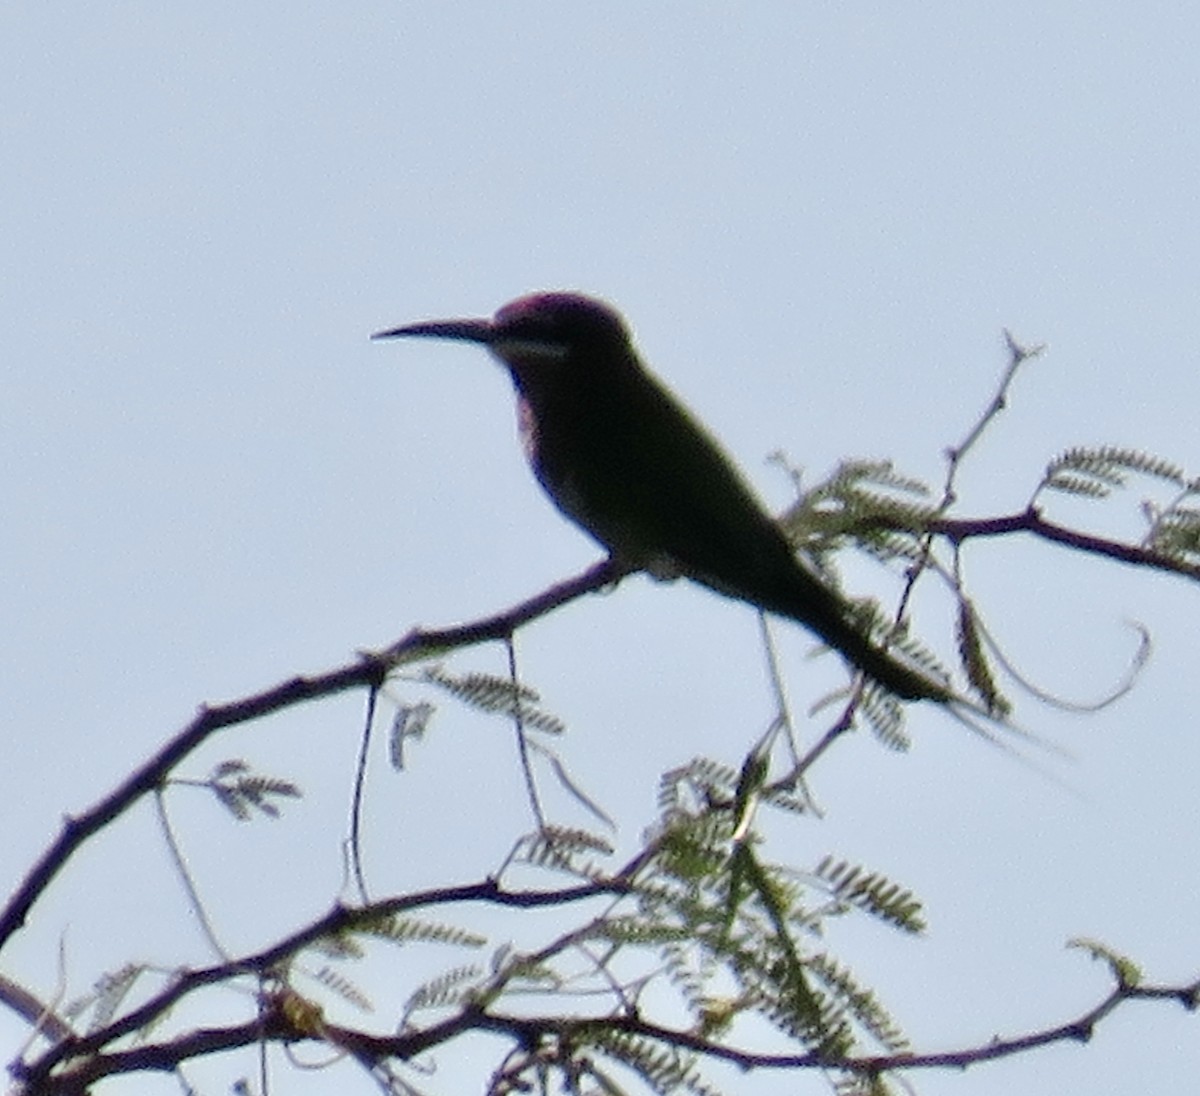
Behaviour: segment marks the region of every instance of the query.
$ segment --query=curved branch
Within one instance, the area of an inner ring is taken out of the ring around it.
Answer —
[[[1127,564],[1159,570],[1200,581],[1200,566],[1182,561],[1145,548],[1081,532],[1046,520],[1035,506],[1015,514],[993,518],[971,519],[939,517],[929,521],[927,531],[944,536],[956,544],[972,539],[1000,536],[1023,532],[1086,554],[1097,555]],[[884,517],[877,523],[884,527],[901,529]]]
[[[63,1096],[80,1093],[102,1078],[136,1071],[172,1069],[190,1058],[251,1045],[264,1039],[285,1042],[313,1039],[349,1053],[369,1067],[388,1060],[407,1060],[470,1032],[483,1031],[508,1037],[518,1044],[532,1048],[550,1041],[583,1049],[596,1044],[597,1036],[617,1034],[635,1037],[736,1066],[742,1070],[822,1069],[868,1077],[914,1069],[963,1068],[1062,1042],[1088,1042],[1097,1026],[1121,1005],[1132,1000],[1173,1000],[1192,1012],[1200,1002],[1200,982],[1176,986],[1117,985],[1103,1000],[1077,1018],[1049,1028],[953,1051],[835,1058],[821,1053],[782,1054],[728,1047],[696,1032],[668,1028],[631,1015],[589,1018],[495,1014],[476,1002],[467,1005],[456,1014],[426,1028],[385,1036],[313,1021],[310,1014],[296,1009],[290,1015],[282,995],[269,1000],[264,1016],[230,1027],[198,1029],[168,1041],[77,1060],[70,1070],[59,1076],[30,1075],[25,1078],[28,1096]]]
[[[1024,511],[991,518],[973,518],[931,517],[918,528],[883,512],[865,517],[857,524],[863,531],[884,529],[919,536],[930,534],[943,536],[953,544],[959,545],[969,540],[1024,533],[1087,554],[1101,556],[1118,562],[1165,572],[1200,581],[1200,566],[1143,547],[1082,532],[1045,519],[1037,507],[1031,506]]]
[[[247,974],[265,974],[306,946],[388,917],[418,909],[476,902],[501,907],[528,909],[563,906],[597,897],[620,897],[632,891],[631,877],[641,868],[650,852],[644,850],[612,877],[594,882],[551,890],[505,891],[496,880],[426,890],[383,900],[361,908],[336,905],[328,914],[260,951],[224,963],[183,972],[175,982],[123,1017],[85,1036],[69,1035],[23,1071],[32,1086],[42,1083],[59,1063],[69,1059],[83,1059],[97,1055],[101,1048],[122,1037],[146,1028],[193,991]]]
[[[362,652],[356,662],[317,676],[298,676],[257,694],[222,705],[202,707],[194,720],[99,802],[81,815],[66,818],[57,838],[35,863],[0,913],[0,949],[24,924],[30,909],[77,849],[140,798],[159,787],[174,766],[219,730],[254,720],[295,705],[358,688],[378,688],[395,666],[437,653],[511,635],[518,627],[560,606],[621,579],[629,570],[606,560],[504,612],[467,624],[436,630],[414,629],[382,652]]]
[[[1077,1018],[1058,1025],[1014,1037],[989,1039],[986,1043],[953,1051],[832,1058],[818,1051],[801,1054],[775,1054],[724,1046],[697,1032],[666,1028],[630,1015],[597,1020],[517,1017],[476,1014],[477,1027],[497,1033],[507,1033],[529,1045],[536,1039],[574,1033],[586,1044],[588,1030],[597,1028],[646,1038],[672,1047],[733,1064],[744,1070],[812,1068],[830,1069],[869,1076],[907,1069],[964,1068],[974,1064],[1000,1059],[1061,1042],[1085,1042],[1091,1039],[1098,1024],[1125,1002],[1133,1000],[1170,1000],[1193,1012],[1200,1004],[1200,981],[1177,986],[1118,985],[1102,1001]]]

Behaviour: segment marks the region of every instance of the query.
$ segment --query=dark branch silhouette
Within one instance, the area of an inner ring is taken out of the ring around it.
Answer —
[[[701,757],[663,776],[659,816],[637,854],[612,870],[594,864],[609,852],[602,839],[548,824],[535,800],[536,828],[489,878],[350,905],[337,901],[324,915],[287,932],[262,949],[204,967],[178,970],[141,1002],[81,1033],[55,1002],[44,1002],[12,979],[0,974],[0,1001],[29,1024],[32,1048],[9,1070],[29,1095],[83,1093],[100,1080],[134,1073],[172,1071],[193,1059],[242,1047],[310,1041],[352,1058],[384,1091],[410,1091],[392,1072],[397,1066],[476,1031],[503,1036],[513,1047],[491,1077],[491,1093],[521,1092],[549,1069],[574,1083],[602,1058],[641,1073],[661,1091],[683,1086],[699,1063],[724,1062],[745,1070],[811,1069],[865,1079],[916,1069],[961,1068],[1067,1041],[1086,1042],[1113,1011],[1137,1001],[1172,1001],[1193,1012],[1200,1003],[1200,983],[1145,985],[1131,962],[1097,945],[1083,945],[1109,963],[1116,985],[1079,1017],[1034,1031],[943,1052],[911,1050],[873,995],[825,956],[805,953],[793,928],[855,911],[876,917],[905,933],[922,931],[919,903],[908,891],[856,865],[823,860],[800,888],[794,867],[765,861],[750,823],[756,803],[802,813],[809,804],[791,791],[844,732],[866,721],[896,733],[902,707],[883,705],[859,679],[841,694],[842,709],[785,778],[768,779],[770,749],[752,750],[741,771]],[[901,534],[910,548],[904,586],[883,645],[902,644],[907,607],[921,576],[935,572],[954,590],[966,628],[973,619],[958,552],[966,542],[1025,534],[1082,553],[1195,581],[1200,575],[1187,533],[1175,555],[1151,536],[1136,545],[1055,524],[1035,505],[1042,490],[1057,487],[1099,497],[1129,469],[1175,483],[1177,512],[1185,522],[1198,485],[1164,462],[1122,450],[1070,451],[1057,463],[1064,476],[1056,485],[1049,473],[1024,510],[1001,517],[954,517],[957,470],[1002,411],[1021,365],[1041,349],[1026,350],[1006,334],[1011,361],[984,411],[947,455],[947,471],[936,509],[922,511],[876,502],[848,476],[837,535],[866,540],[881,532]],[[77,851],[150,792],[162,799],[180,762],[222,730],[357,688],[375,696],[395,671],[473,645],[502,640],[565,604],[620,581],[630,570],[606,560],[501,613],[441,629],[415,628],[391,645],[321,674],[293,677],[259,693],[202,709],[164,746],[87,811],[69,818],[0,911],[0,949],[29,921],[35,905]],[[558,910],[579,920],[527,955],[499,949],[463,990],[430,995],[439,1014],[425,1025],[405,1017],[384,1034],[332,1023],[288,982],[295,957],[333,942],[395,930],[398,917],[475,908],[517,911]],[[237,1022],[160,1035],[170,1011],[209,988],[254,984],[253,1016]],[[657,978],[670,983],[696,1021],[690,1028],[659,1024],[642,1004],[642,988]],[[230,806],[239,794],[266,812],[265,795],[293,793],[285,781],[254,781],[239,768],[229,783],[195,781]],[[791,1050],[775,1053],[742,1045],[736,1020],[744,1015],[773,1024]],[[704,972],[721,968],[741,989],[726,1015],[705,997]],[[567,879],[560,886],[515,885],[508,880],[515,865]],[[208,915],[168,829],[177,868],[204,924]],[[570,956],[592,981],[577,992],[554,964]],[[612,959],[620,952],[646,960],[639,975],[618,977]],[[523,735],[519,682],[512,661],[511,716]],[[978,664],[964,673],[992,710]],[[550,758],[564,786],[584,802],[558,758]],[[798,510],[828,502],[820,489],[801,499]],[[517,997],[525,1007],[534,993],[551,1008],[507,1007]],[[355,848],[351,857],[361,896],[367,893]],[[790,724],[777,683],[778,727]],[[863,1036],[884,1053],[861,1053]],[[872,466],[887,486],[891,466]]]

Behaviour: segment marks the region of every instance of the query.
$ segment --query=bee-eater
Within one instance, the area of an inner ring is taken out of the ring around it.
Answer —
[[[610,305],[575,293],[547,292],[522,297],[502,307],[492,319],[457,319],[420,322],[379,332],[373,338],[436,337],[481,343],[508,369],[516,390],[520,433],[535,476],[559,510],[597,540],[617,563],[661,577],[685,576],[716,591],[800,622],[890,692],[904,699],[952,700],[950,690],[883,650],[848,620],[844,603],[815,572],[799,560],[777,524],[763,508],[719,444],[640,360],[622,317]]]

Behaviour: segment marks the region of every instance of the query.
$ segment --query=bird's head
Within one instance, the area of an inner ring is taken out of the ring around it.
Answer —
[[[510,369],[518,384],[538,373],[573,363],[586,364],[624,359],[630,351],[630,334],[622,318],[610,305],[593,298],[569,292],[545,292],[523,296],[501,307],[492,319],[457,319],[421,322],[379,332],[371,337],[377,339],[407,336],[444,338],[483,344]]]

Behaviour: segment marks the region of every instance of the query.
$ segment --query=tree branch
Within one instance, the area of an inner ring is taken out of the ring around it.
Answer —
[[[945,537],[957,545],[971,539],[1001,536],[1023,532],[1086,554],[1097,555],[1120,562],[1166,572],[1200,581],[1200,567],[1145,548],[1081,532],[1046,520],[1035,506],[1024,511],[995,518],[969,519],[940,517],[930,521],[928,531]],[[900,530],[901,526],[883,516],[871,522],[878,527]]]
[[[245,975],[264,975],[304,948],[320,940],[336,936],[389,917],[419,909],[469,903],[524,909],[559,907],[598,897],[621,897],[632,891],[632,877],[644,864],[650,852],[644,851],[611,877],[586,884],[549,890],[506,891],[494,880],[422,891],[383,900],[358,909],[337,904],[328,914],[258,952],[216,965],[182,972],[176,981],[134,1010],[114,1022],[84,1036],[69,1035],[21,1072],[30,1085],[43,1083],[56,1066],[67,1059],[92,1057],[113,1041],[148,1027],[187,995],[199,989]]]
[[[506,1036],[530,1049],[549,1043],[586,1050],[612,1035],[632,1036],[746,1070],[822,1069],[870,1077],[898,1071],[965,1067],[1019,1054],[1061,1042],[1087,1042],[1099,1024],[1128,1000],[1174,1000],[1190,1011],[1197,1009],[1200,982],[1174,986],[1117,985],[1103,1000],[1077,1018],[1049,1028],[951,1051],[835,1058],[819,1052],[785,1054],[748,1050],[725,1045],[697,1032],[668,1028],[631,1015],[600,1017],[520,1016],[491,1013],[479,1003],[470,1003],[440,1023],[394,1035],[379,1035],[313,1020],[310,1013],[303,1020],[287,1010],[283,994],[269,999],[263,1015],[236,1026],[199,1029],[165,1042],[80,1059],[65,1073],[52,1077],[41,1071],[24,1076],[27,1096],[76,1096],[102,1078],[137,1071],[168,1071],[191,1058],[251,1045],[263,1040],[291,1043],[309,1038],[351,1054],[370,1068],[388,1060],[405,1061],[475,1030]]]
[[[157,788],[176,765],[217,731],[266,716],[286,708],[357,688],[379,688],[393,667],[449,650],[511,635],[518,627],[554,609],[624,577],[629,570],[604,559],[568,581],[564,581],[506,611],[472,623],[436,630],[415,629],[381,652],[361,652],[358,661],[317,676],[298,676],[258,694],[223,705],[202,707],[195,719],[110,793],[82,815],[66,818],[57,839],[33,865],[0,914],[0,949],[24,923],[31,908],[72,855],[84,843],[143,796]]]

